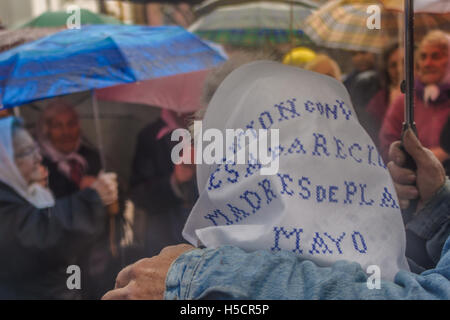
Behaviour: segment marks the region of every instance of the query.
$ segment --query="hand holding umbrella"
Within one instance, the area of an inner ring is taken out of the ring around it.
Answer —
[[[107,173],[101,172],[98,176],[96,181],[92,184],[91,188],[97,191],[102,201],[105,206],[110,206],[117,203],[118,197],[118,188],[117,175],[114,173]],[[112,215],[118,214],[116,212],[108,212]]]

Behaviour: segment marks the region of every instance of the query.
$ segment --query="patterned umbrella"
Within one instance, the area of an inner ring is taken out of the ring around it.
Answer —
[[[312,12],[312,7],[303,4],[303,2],[296,1],[290,4],[285,1],[241,1],[243,4],[227,5],[219,6],[214,10],[200,17],[194,24],[190,26],[189,31],[196,33],[201,37],[218,43],[245,46],[260,46],[266,44],[289,43],[298,45],[311,43],[302,30],[304,21]]]
[[[328,3],[315,12],[306,20],[304,31],[316,44],[328,47],[360,51],[368,51],[379,53],[389,46],[393,43],[398,41],[400,32],[404,22],[404,12],[397,10],[389,10],[384,7],[382,1],[370,0],[365,1],[359,0],[333,0]],[[425,5],[416,7],[414,33],[416,40],[420,40],[428,31],[439,28],[445,31],[450,31],[450,14],[434,14],[428,7],[427,12],[423,12]],[[373,12],[369,6],[376,5],[380,8],[380,28],[372,27],[370,18]],[[393,9],[403,8],[403,0],[387,0],[386,3]],[[434,1],[428,0],[427,5]]]
[[[224,6],[241,4],[250,3],[261,2],[261,0],[206,0],[201,3],[195,7],[196,13],[200,15],[204,15],[220,7]],[[291,3],[295,5],[300,4],[300,5],[312,8],[318,8],[319,6],[324,4],[327,0],[269,0],[273,3],[275,2],[280,3],[291,4]]]
[[[414,12],[424,12],[440,14],[445,13],[450,13],[450,1],[446,0],[414,0]],[[401,11],[403,11],[404,4],[402,0],[381,0],[386,8]]]
[[[179,27],[110,26],[100,25],[84,27],[80,29],[65,30],[30,43],[25,44],[0,54],[0,104],[7,108],[38,100],[67,94],[157,78],[175,76],[179,74],[193,72],[211,68],[226,60],[216,50],[194,35]]]

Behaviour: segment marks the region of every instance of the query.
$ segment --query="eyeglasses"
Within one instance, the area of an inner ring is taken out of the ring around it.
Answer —
[[[37,144],[33,144],[33,145],[26,148],[15,154],[15,158],[17,159],[21,159],[37,155],[39,154],[40,156],[40,149],[38,145]]]

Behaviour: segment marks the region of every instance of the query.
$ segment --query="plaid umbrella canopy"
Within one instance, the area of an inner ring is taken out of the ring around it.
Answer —
[[[222,6],[227,5],[234,5],[254,2],[261,2],[261,0],[205,0],[196,6],[195,9],[196,13],[200,15],[204,15]],[[270,2],[273,2],[289,4],[300,4],[312,8],[316,8],[323,4],[328,0],[270,0]]]
[[[328,47],[359,51],[370,51],[375,53],[379,53],[395,42],[399,42],[399,36],[403,33],[402,29],[404,22],[404,13],[397,9],[403,9],[403,0],[393,0],[381,1],[371,0],[365,1],[359,0],[334,0],[325,5],[308,17],[305,23],[304,31],[316,44]],[[435,29],[440,29],[446,31],[450,31],[450,13],[437,14],[430,10],[428,6],[427,12],[420,11],[426,7],[416,6],[414,33],[415,39],[419,41],[428,31]],[[370,24],[370,17],[374,12],[369,10],[371,5],[377,5],[380,9],[380,29],[375,28],[371,29],[367,25]],[[433,0],[430,1],[423,5],[429,5]],[[387,9],[382,3],[386,1]]]
[[[218,43],[245,46],[258,46],[266,44],[283,43],[303,44],[311,42],[302,31],[303,23],[312,12],[313,8],[310,4],[312,2],[296,1],[290,3],[286,1],[244,1],[230,1],[234,4],[223,4],[223,1],[208,1],[209,5],[214,7],[215,9],[211,11],[204,6],[199,8],[199,12],[209,12],[199,18],[195,23],[190,26],[189,31],[193,32],[201,37]]]

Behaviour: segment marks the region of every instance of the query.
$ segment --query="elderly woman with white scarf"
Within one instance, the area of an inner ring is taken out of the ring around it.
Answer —
[[[348,94],[341,83],[319,74],[266,61],[261,61],[245,65],[235,70],[221,83],[209,104],[202,122],[204,135],[223,133],[230,128],[279,129],[279,144],[268,149],[272,164],[278,160],[280,169],[274,174],[264,174],[261,162],[237,164],[227,158],[207,163],[205,158],[212,155],[211,143],[200,153],[203,139],[196,139],[196,153],[204,158],[203,164],[197,164],[197,179],[200,196],[184,228],[183,236],[194,245],[207,247],[199,250],[185,244],[164,249],[159,256],[139,261],[121,271],[116,279],[116,289],[107,293],[103,299],[318,299],[448,298],[450,294],[448,267],[450,256],[450,238],[436,268],[420,276],[410,274],[405,253],[405,233],[399,205],[420,195],[420,210],[410,228],[422,236],[431,237],[438,233],[440,239],[447,240],[449,228],[448,217],[448,204],[450,200],[450,181],[446,182],[442,167],[427,154],[419,143],[408,136],[404,146],[418,163],[417,188],[402,185],[415,183],[415,173],[399,167],[401,178],[395,175],[395,186],[389,174],[399,171],[386,168],[369,137],[357,120]],[[395,164],[401,166],[400,155],[394,155]],[[255,138],[243,144],[250,147]],[[217,147],[214,154],[220,153],[222,147]],[[263,139],[260,131],[256,139]],[[375,276],[368,279],[366,272]],[[242,147],[238,142],[234,149]]]
[[[67,286],[67,268],[76,261],[77,256],[93,242],[103,230],[107,216],[104,207],[117,200],[117,184],[115,174],[102,174],[92,183],[91,187],[66,198],[55,200],[50,190],[46,188],[47,172],[41,164],[42,158],[38,147],[28,132],[24,129],[20,120],[14,117],[0,118],[0,299],[68,299],[79,298],[79,290],[70,290]]]

